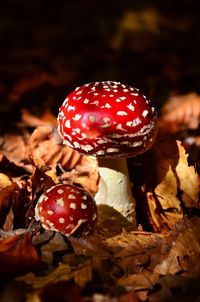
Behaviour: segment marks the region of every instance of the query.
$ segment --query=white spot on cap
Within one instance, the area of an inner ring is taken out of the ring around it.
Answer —
[[[102,150],[100,150],[95,153],[100,156],[105,154],[106,153]]]
[[[72,194],[69,194],[68,197],[70,199],[76,199],[76,196]]]
[[[70,120],[67,120],[65,123],[65,127],[70,128],[71,128]]]
[[[148,110],[144,110],[142,114],[144,118],[148,115]]]
[[[59,222],[60,224],[64,224],[65,220],[65,219],[61,217],[60,219],[59,217]]]
[[[80,119],[82,116],[83,115],[77,114],[72,118],[72,119],[76,121]]]
[[[105,108],[111,108],[111,105],[108,103],[106,103],[105,106]]]
[[[127,112],[123,111],[119,111],[118,110],[117,115],[121,116],[128,115]]]
[[[73,143],[75,148],[80,148],[80,144],[79,143],[75,141],[74,143]]]
[[[87,209],[87,205],[83,203],[81,203],[81,209]]]
[[[93,147],[90,145],[81,145],[81,149],[83,149],[85,151],[89,151],[93,150]]]
[[[87,196],[82,196],[81,199],[86,200],[87,200]]]
[[[57,192],[59,194],[63,194],[65,192],[61,189],[58,189]]]
[[[120,97],[116,99],[116,102],[120,102],[126,99],[126,97]]]
[[[70,203],[69,208],[70,206],[70,208],[75,210],[76,208],[76,204],[74,203]]]
[[[83,102],[84,104],[88,104],[89,103],[89,99],[86,98]]]
[[[142,121],[138,118],[135,119],[135,120],[127,122],[126,125],[130,127],[134,127],[140,124],[141,122]]]
[[[77,92],[76,95],[78,95],[82,93],[82,90],[81,90]]]
[[[123,130],[124,130],[121,123],[117,125],[116,129]]]
[[[48,215],[51,215],[49,216],[53,215],[53,211],[49,210],[47,211]]]
[[[141,141],[137,141],[139,142],[135,142],[129,145],[132,147],[137,147],[142,145],[144,143]]]
[[[80,128],[74,128],[74,130],[76,133],[80,133],[81,132]]]
[[[59,198],[61,199],[56,199],[56,201],[55,201],[59,206],[63,207],[64,206],[64,202],[63,198]]]
[[[127,107],[128,108],[132,111],[136,110],[135,109],[135,108],[132,104],[131,102]]]
[[[107,153],[112,153],[119,152],[119,149],[117,148],[109,148],[105,151],[107,151]]]
[[[68,112],[73,111],[75,110],[75,106],[68,106],[67,110]]]
[[[111,125],[110,122],[110,118],[107,117],[103,118],[103,120],[104,124],[99,127],[103,128],[106,128],[110,126]]]
[[[97,99],[96,101],[89,103],[97,106],[99,105],[99,101]]]
[[[123,89],[124,92],[128,92],[130,90],[126,89]]]

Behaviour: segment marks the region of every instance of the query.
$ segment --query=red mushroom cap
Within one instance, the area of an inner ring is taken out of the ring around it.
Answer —
[[[53,186],[49,189],[43,194],[42,194],[37,203],[35,209],[35,216],[36,220],[40,220],[44,229],[49,230],[56,231],[64,234],[68,236],[74,234],[75,232],[80,235],[82,233],[89,233],[93,227],[96,222],[97,218],[97,208],[94,200],[88,193],[81,189],[73,185],[58,184],[58,185]]]
[[[60,108],[58,116],[58,130],[65,144],[81,153],[91,155],[104,157],[127,156],[133,156],[144,152],[151,147],[154,141],[157,131],[156,123],[157,119],[156,111],[152,106],[149,100],[136,88],[112,81],[105,81],[86,84],[77,88],[71,93],[67,97]]]

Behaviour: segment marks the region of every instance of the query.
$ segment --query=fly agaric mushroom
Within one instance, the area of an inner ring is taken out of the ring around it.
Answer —
[[[35,208],[35,218],[37,221],[40,220],[44,229],[49,230],[56,231],[61,233],[67,236],[69,236],[75,233],[79,235],[83,233],[89,233],[92,229],[97,219],[97,208],[94,199],[85,191],[73,185],[65,184],[60,184],[53,186],[40,196]]]
[[[140,154],[148,150],[153,144],[157,131],[157,118],[156,113],[149,100],[136,88],[113,81],[105,81],[99,82],[89,83],[77,88],[68,95],[59,110],[58,119],[58,130],[63,141],[63,143],[83,154],[100,157],[99,163],[107,168],[99,169],[100,176],[103,178],[107,175],[111,183],[109,188],[103,179],[100,186],[101,195],[98,193],[95,199],[97,203],[106,203],[107,196],[112,199],[111,194],[114,189],[113,184],[118,191],[113,200],[109,200],[109,204],[124,214],[131,221],[135,221],[135,202],[132,196],[127,167],[126,158]],[[116,201],[116,195],[120,195],[118,199]]]

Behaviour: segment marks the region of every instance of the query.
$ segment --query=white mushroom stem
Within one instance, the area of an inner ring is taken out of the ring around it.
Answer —
[[[135,210],[135,200],[132,194],[132,185],[129,179],[129,176],[126,159],[124,158],[116,158],[112,159],[111,158],[107,159],[99,159],[99,171],[100,177],[99,189],[94,198],[98,206],[100,204],[105,204],[112,207],[119,212],[130,221],[136,225]]]

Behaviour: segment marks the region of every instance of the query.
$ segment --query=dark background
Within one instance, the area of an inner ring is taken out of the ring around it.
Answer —
[[[50,1],[40,1],[9,0],[0,2],[0,120],[7,119],[10,114],[14,120],[20,118],[20,108],[27,108],[35,114],[40,114],[48,108],[56,115],[58,108],[68,93],[77,86],[90,81],[114,80],[129,84],[141,89],[156,105],[158,111],[171,93],[182,93],[200,90],[200,61],[199,57],[200,35],[200,13],[197,7],[197,0],[181,1],[164,0],[140,1],[129,0],[123,1],[116,0],[112,1],[79,0],[71,1],[62,0]]]

